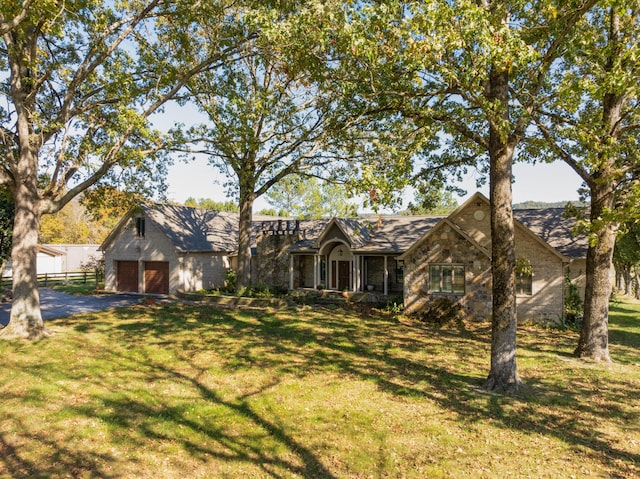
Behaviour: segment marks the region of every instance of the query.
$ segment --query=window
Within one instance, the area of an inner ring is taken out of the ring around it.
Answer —
[[[529,270],[524,272],[516,272],[516,295],[532,295],[532,274]]]
[[[464,266],[450,265],[430,265],[429,274],[429,288],[430,292],[441,293],[464,294],[465,290],[465,270]]]
[[[320,280],[324,285],[326,282],[326,272],[327,262],[325,258],[320,259]]]
[[[145,218],[143,217],[137,217],[135,222],[135,231],[136,237],[137,237],[141,238],[145,236]]]
[[[404,280],[404,261],[402,260],[397,260],[396,263],[396,267],[395,271],[396,275],[396,284],[402,284]]]
[[[515,283],[516,295],[525,295],[532,296],[532,266],[531,261],[527,258],[519,257],[516,259],[515,278]]]

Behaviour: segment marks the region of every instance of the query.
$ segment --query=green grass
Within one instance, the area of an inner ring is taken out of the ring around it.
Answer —
[[[640,305],[612,304],[610,349],[616,363],[605,365],[579,361],[570,356],[577,342],[576,332],[523,328],[519,334],[519,373],[527,385],[522,394],[513,398],[483,393],[480,387],[489,370],[489,326],[468,324],[466,329],[434,328],[378,313],[309,308],[281,311],[236,311],[177,305],[140,306],[106,313],[81,315],[48,323],[57,334],[41,343],[0,342],[3,366],[0,372],[0,477],[59,478],[135,477],[152,478],[497,478],[508,477],[557,478],[640,478]]]
[[[65,283],[61,282],[52,284],[51,289],[62,292],[75,295],[91,295],[96,293],[97,285],[95,281],[89,281],[86,283]]]

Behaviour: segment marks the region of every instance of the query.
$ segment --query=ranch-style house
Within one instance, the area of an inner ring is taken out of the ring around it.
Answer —
[[[377,216],[369,218],[337,218],[318,220],[301,220],[254,216],[253,228],[252,271],[254,283],[292,290],[306,288],[367,293],[378,298],[403,295],[406,313],[417,313],[435,299],[445,297],[463,306],[468,315],[478,320],[489,319],[491,314],[491,243],[489,199],[478,192],[448,216]],[[235,267],[237,255],[238,214],[171,205],[143,204],[126,214],[101,245],[105,258],[105,289],[113,291],[166,294],[224,287],[226,271]],[[561,321],[568,277],[583,292],[587,242],[585,236],[573,236],[574,220],[564,217],[562,208],[514,210],[517,265],[517,312],[519,321]]]

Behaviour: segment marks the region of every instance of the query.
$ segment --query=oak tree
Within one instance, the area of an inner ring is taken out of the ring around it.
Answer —
[[[405,172],[406,177],[439,186],[448,181],[447,176],[478,165],[489,172],[491,211],[493,313],[492,318],[491,366],[485,385],[488,390],[516,391],[521,383],[516,366],[516,326],[514,227],[512,209],[512,166],[517,150],[526,137],[534,108],[542,101],[543,87],[556,61],[564,52],[564,46],[573,34],[575,25],[595,2],[561,2],[546,0],[531,2],[511,2],[482,0],[436,1],[424,2],[362,2],[359,15],[352,15],[352,59],[345,55],[345,72],[363,72],[351,81],[362,109],[373,113],[398,112],[407,120],[414,121],[416,140],[423,138],[421,131],[432,137],[422,146],[422,154],[409,170],[403,163],[397,169]]]
[[[537,136],[529,141],[532,155],[545,160],[561,159],[571,166],[584,182],[590,202],[589,218],[583,222],[590,238],[587,255],[584,315],[579,342],[575,352],[577,356],[594,360],[611,361],[608,345],[608,306],[612,287],[610,274],[617,227],[622,222],[637,219],[640,202],[640,145],[638,141],[640,130],[640,6],[633,0],[605,0],[599,2],[577,25],[576,33],[559,62],[555,66],[546,89],[546,101],[539,103],[533,113],[536,120]]]
[[[150,127],[150,117],[180,90],[190,77],[226,58],[228,52],[244,40],[228,32],[227,25],[235,22],[236,5],[226,7],[227,2],[190,2],[179,0],[72,0],[26,0],[22,2],[3,2],[0,6],[0,65],[5,73],[0,78],[2,102],[0,109],[0,183],[9,189],[15,201],[12,259],[13,267],[13,298],[10,321],[0,336],[36,339],[49,335],[40,313],[36,265],[38,230],[42,215],[56,212],[82,192],[101,183],[136,182],[138,191],[160,184],[166,169],[166,160],[160,153],[163,146],[161,135]],[[194,22],[202,16],[218,19],[218,26],[209,43],[201,45],[197,55],[169,63],[163,52],[169,39],[189,34]]]
[[[305,71],[289,69],[269,42],[254,37],[238,53],[234,62],[225,63],[195,78],[188,84],[189,96],[184,100],[194,102],[209,122],[175,129],[176,149],[192,154],[203,154],[208,156],[212,165],[218,168],[231,179],[227,185],[228,191],[238,199],[239,211],[238,260],[236,286],[238,290],[251,285],[251,256],[252,212],[254,201],[289,175],[306,173],[322,167],[326,168],[333,156],[329,145],[333,106],[331,98],[312,86]],[[191,145],[186,149],[183,144]]]

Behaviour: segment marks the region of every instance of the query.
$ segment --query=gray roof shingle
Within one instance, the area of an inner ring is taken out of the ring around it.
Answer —
[[[172,243],[179,252],[232,252],[237,250],[238,236],[238,223],[239,215],[235,213],[217,211],[173,205],[155,205],[142,205],[142,208],[146,215],[155,225]]]
[[[531,209],[513,210],[514,218],[519,221],[530,230],[555,249],[560,253],[570,258],[585,258],[588,247],[588,239],[586,235],[582,234],[575,235],[576,219],[564,217],[565,208],[541,208],[539,209]]]
[[[231,253],[237,251],[239,214],[181,206],[153,204],[141,206],[146,215],[180,252],[220,252]],[[350,239],[355,253],[403,253],[447,216],[377,216],[365,218],[338,218],[333,220]],[[574,236],[575,219],[564,217],[564,208],[544,208],[538,209],[514,210],[514,218],[562,254],[571,258],[585,258],[588,246],[586,235]],[[300,238],[289,250],[296,253],[315,252],[318,247],[317,241],[332,220],[299,220]],[[255,215],[252,244],[255,244],[255,236],[261,234],[264,221],[273,222],[279,219]]]

